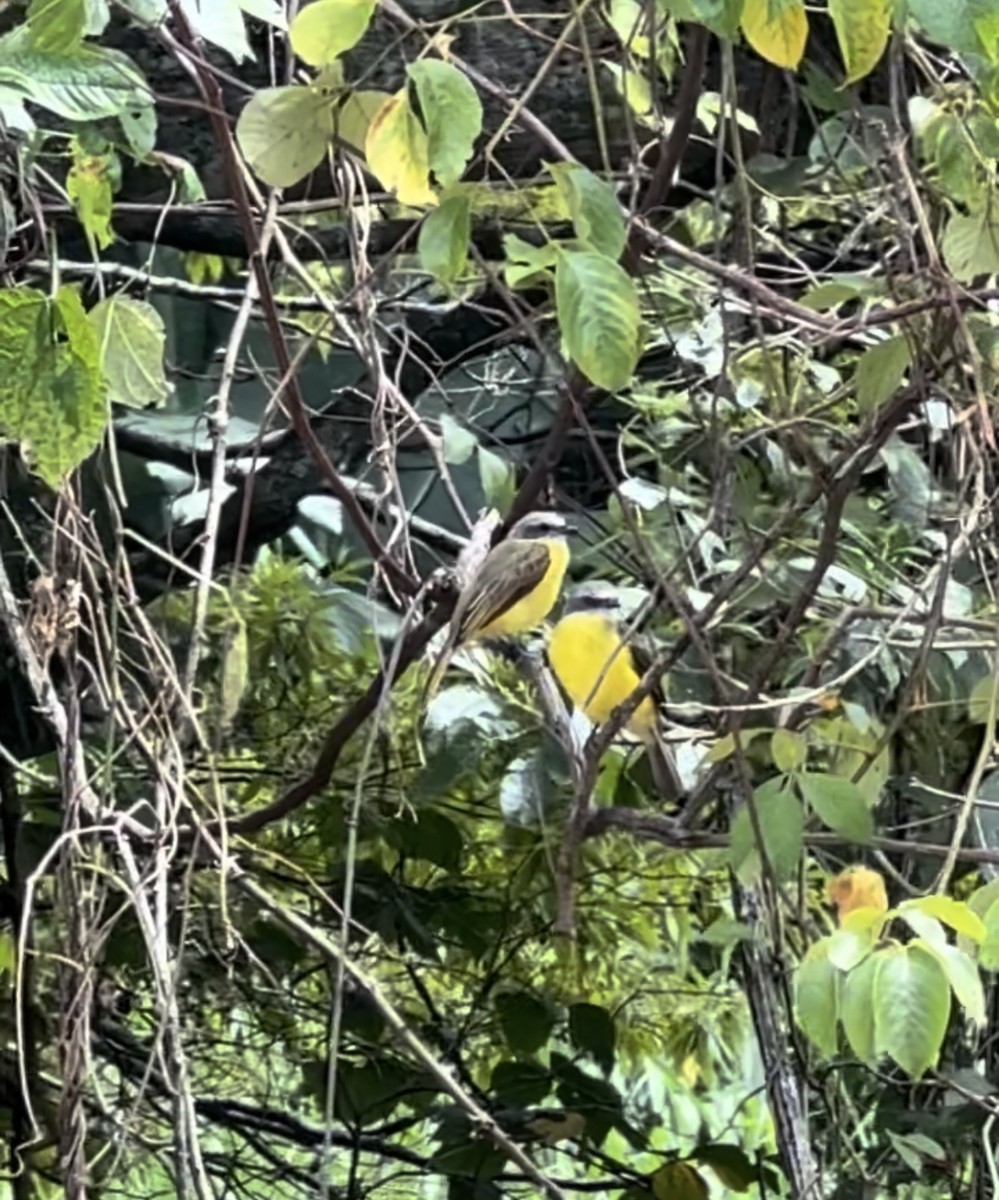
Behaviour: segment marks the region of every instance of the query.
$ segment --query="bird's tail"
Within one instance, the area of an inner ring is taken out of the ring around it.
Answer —
[[[455,649],[453,638],[449,633],[446,642],[432,664],[421,694],[420,709],[425,711],[436,694]]]
[[[671,750],[664,738],[661,728],[657,727],[645,741],[646,751],[654,785],[661,798],[669,803],[677,803],[683,796],[685,790]]]

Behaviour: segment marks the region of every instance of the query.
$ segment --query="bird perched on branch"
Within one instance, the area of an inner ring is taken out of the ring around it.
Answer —
[[[436,692],[450,659],[458,648],[472,642],[524,634],[536,629],[552,610],[560,593],[570,555],[567,541],[568,523],[559,513],[537,511],[530,513],[515,523],[507,538],[491,549],[462,590],[456,603],[444,645],[433,666],[424,691],[424,704],[428,703]]]
[[[568,599],[562,616],[552,631],[546,648],[550,667],[570,701],[596,725],[602,724],[633,694],[655,658],[652,648],[639,637],[626,638],[621,619],[621,599],[605,585],[587,584],[576,589]],[[677,800],[685,791],[670,750],[664,739],[660,710],[664,698],[659,685],[637,707],[624,728],[644,744],[656,788],[665,799]]]

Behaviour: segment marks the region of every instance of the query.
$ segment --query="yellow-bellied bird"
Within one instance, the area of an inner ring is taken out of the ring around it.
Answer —
[[[552,610],[559,596],[569,560],[567,521],[558,513],[538,511],[527,515],[514,524],[508,537],[490,550],[479,568],[458,597],[444,645],[432,669],[425,688],[424,704],[432,698],[452,656],[458,648],[471,642],[529,633],[540,625]]]
[[[635,691],[655,656],[640,638],[624,639],[620,598],[605,585],[587,584],[576,589],[568,599],[563,614],[550,635],[547,650],[550,667],[570,701],[598,726]],[[656,789],[667,799],[679,799],[684,789],[670,750],[663,737],[660,709],[664,697],[658,685],[638,706],[624,728],[644,743]]]

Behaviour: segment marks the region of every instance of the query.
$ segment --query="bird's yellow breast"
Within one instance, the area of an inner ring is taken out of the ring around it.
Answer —
[[[623,703],[638,685],[641,679],[627,647],[620,649],[621,637],[616,624],[600,613],[576,612],[561,619],[553,630],[548,646],[549,661],[552,669],[575,706],[582,709],[593,723],[601,724],[607,720],[614,709]],[[626,727],[636,736],[647,738],[656,725],[657,714],[654,702],[648,696],[640,704]]]
[[[541,624],[549,614],[557,601],[563,582],[570,555],[567,543],[560,539],[540,539],[549,551],[549,565],[545,574],[533,590],[516,602],[476,633],[477,638],[499,637],[527,633]]]

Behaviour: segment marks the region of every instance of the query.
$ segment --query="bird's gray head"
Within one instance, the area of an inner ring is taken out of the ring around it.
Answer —
[[[569,522],[560,513],[545,511],[536,511],[526,515],[515,523],[511,529],[509,536],[515,539],[565,538],[570,529]]]
[[[620,615],[622,608],[621,596],[610,585],[593,582],[583,584],[575,588],[568,596],[563,610],[564,616],[576,612],[601,612],[613,616]]]

